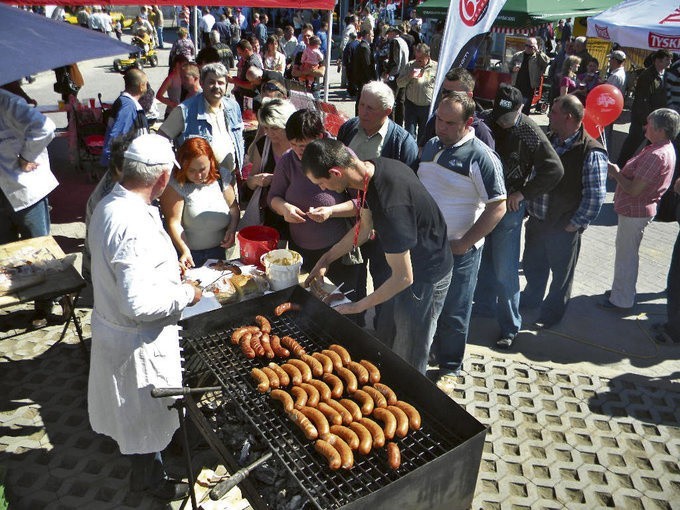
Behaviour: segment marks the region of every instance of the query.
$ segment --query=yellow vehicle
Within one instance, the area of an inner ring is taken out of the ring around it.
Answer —
[[[116,59],[113,62],[113,68],[115,72],[123,73],[130,68],[135,67],[141,70],[145,66],[156,67],[158,64],[158,57],[152,38],[148,44],[147,43],[148,49],[144,49],[146,43],[136,36],[132,40],[132,45],[136,47],[136,51],[131,52],[128,58]]]
[[[127,18],[120,12],[110,12],[111,19],[114,24],[120,20],[122,24],[123,28],[128,28],[134,23],[134,18]],[[66,13],[65,19],[68,23],[78,25],[77,17],[75,13]]]

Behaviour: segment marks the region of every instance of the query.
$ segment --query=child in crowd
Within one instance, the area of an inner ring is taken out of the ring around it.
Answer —
[[[304,83],[309,87],[313,85],[315,78],[312,72],[317,69],[324,59],[324,56],[320,49],[321,43],[320,37],[312,36],[304,50],[301,59],[301,70],[303,74],[300,77],[300,81]]]
[[[139,28],[135,37],[132,39],[132,44],[140,49],[139,53],[144,56],[149,51],[152,40],[150,35],[149,35],[144,27]]]

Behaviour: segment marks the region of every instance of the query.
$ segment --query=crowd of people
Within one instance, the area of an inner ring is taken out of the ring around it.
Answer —
[[[180,271],[223,257],[234,244],[245,205],[256,212],[257,222],[278,229],[283,242],[303,256],[307,285],[324,276],[355,291],[354,300],[335,309],[365,327],[367,310],[375,309],[374,329],[378,337],[415,368],[435,380],[461,372],[472,313],[499,321],[498,349],[512,349],[520,329],[552,328],[563,318],[568,304],[583,233],[601,212],[608,178],[616,182],[614,208],[618,216],[614,281],[601,302],[602,309],[624,313],[634,306],[640,242],[664,192],[673,185],[680,118],[679,70],[665,50],[657,51],[636,85],[632,130],[616,165],[603,144],[585,132],[583,95],[600,82],[619,83],[625,54],[619,49],[610,53],[610,76],[600,78],[594,61],[583,54],[586,42],[564,35],[571,29],[562,23],[556,51],[565,53],[546,134],[531,118],[531,100],[550,60],[532,37],[512,59],[513,84],[500,84],[491,109],[482,110],[473,98],[475,79],[465,68],[451,68],[438,94],[435,90],[437,29],[425,34],[415,12],[402,24],[394,24],[394,2],[388,0],[377,21],[368,9],[348,16],[338,60],[349,95],[356,96],[356,115],[342,125],[335,139],[327,132],[320,110],[296,107],[289,101],[286,75],[314,94],[325,74],[327,31],[320,17],[297,11],[279,34],[269,34],[267,13],[245,17],[241,8],[202,11],[199,52],[184,25],[171,49],[169,72],[155,96],[168,107],[163,121],[153,130],[141,102],[149,86],[143,70],[131,69],[124,74],[124,91],[112,106],[101,163],[107,170],[88,203],[86,250],[82,271],[93,285],[92,352],[88,398],[92,429],[116,439],[122,454],[131,456],[131,487],[171,500],[185,495],[189,487],[166,477],[161,456],[178,424],[176,413],[167,409],[167,400],[150,398],[148,386],[181,386],[177,322],[181,310],[200,301],[202,290],[181,280]],[[54,124],[10,91],[0,90],[0,128],[8,132],[11,147],[0,155],[0,243],[49,233],[48,193],[56,186],[45,151],[54,134]],[[669,272],[668,319],[658,333],[680,340],[678,283],[670,278],[680,270],[680,236]],[[244,139],[244,114],[256,109],[259,131],[247,148]],[[523,322],[522,311],[538,308],[538,320],[529,326]],[[520,266],[528,283],[520,293]],[[635,155],[643,136],[647,145]]]

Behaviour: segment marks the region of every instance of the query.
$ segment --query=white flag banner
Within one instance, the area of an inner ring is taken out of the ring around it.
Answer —
[[[443,44],[440,53],[433,97],[436,97],[446,74],[452,66],[466,67],[486,34],[490,30],[506,0],[451,0],[449,7],[443,39]],[[435,106],[434,100],[429,110],[431,116]]]

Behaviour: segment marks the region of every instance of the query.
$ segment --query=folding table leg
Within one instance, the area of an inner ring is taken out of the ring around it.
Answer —
[[[74,295],[68,294],[64,295],[62,298],[66,300],[68,311],[66,320],[59,339],[57,343],[61,342],[64,338],[69,325],[72,321],[76,330],[80,345],[86,357],[89,357],[89,353],[84,341],[82,327],[80,319],[75,312],[75,303],[76,303],[81,291],[79,289]]]

